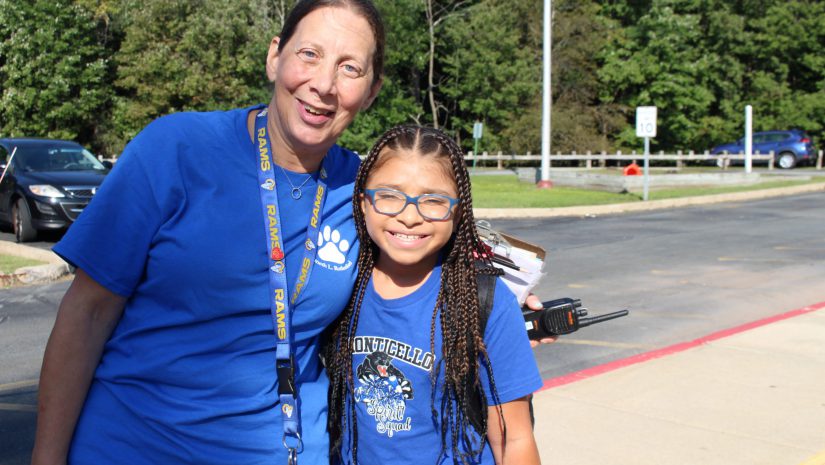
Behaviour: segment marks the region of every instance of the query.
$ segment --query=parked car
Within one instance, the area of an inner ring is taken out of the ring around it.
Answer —
[[[68,228],[90,201],[111,167],[111,163],[102,163],[90,152],[73,141],[28,138],[0,138],[0,172],[6,173],[0,183],[0,220],[12,224],[16,240],[22,242],[35,240],[39,230],[51,230]]]
[[[794,129],[790,130],[757,132],[753,134],[752,143],[752,153],[769,154],[772,150],[775,155],[775,162],[780,168],[790,169],[801,163],[812,163],[816,161],[816,151],[809,136],[801,130]],[[731,154],[745,153],[745,142],[743,137],[736,142],[720,145],[712,148],[710,152],[714,155],[726,153]],[[743,163],[737,159],[736,163]]]

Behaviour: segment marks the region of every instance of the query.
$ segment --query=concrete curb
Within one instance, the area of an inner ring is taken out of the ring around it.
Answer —
[[[7,275],[16,281],[23,284],[42,284],[52,282],[63,277],[70,273],[70,266],[58,256],[54,252],[7,241],[0,241],[0,254],[3,254],[47,262],[43,265],[24,267],[17,269],[13,274]]]
[[[722,194],[659,200],[644,202],[553,208],[477,208],[473,210],[475,218],[493,219],[516,218],[542,218],[584,216],[593,216],[634,212],[640,212],[699,205],[744,201],[783,196],[825,191],[825,183],[818,183],[797,186]]]

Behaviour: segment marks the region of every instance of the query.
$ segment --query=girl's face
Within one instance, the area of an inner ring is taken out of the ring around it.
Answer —
[[[454,207],[452,213],[446,219],[438,221],[428,220],[421,216],[414,204],[408,204],[400,213],[393,215],[378,213],[369,198],[362,194],[361,201],[361,208],[364,214],[367,232],[380,251],[378,265],[386,272],[400,275],[411,275],[419,273],[428,273],[436,264],[440,250],[452,236],[458,207]],[[382,152],[381,156],[390,156],[378,169],[370,174],[366,183],[366,189],[389,188],[402,192],[411,197],[427,194],[439,194],[457,199],[457,189],[454,181],[443,165],[431,157],[405,151],[388,155]]]
[[[326,152],[353,120],[358,112],[369,107],[381,87],[380,79],[375,82],[372,64],[376,46],[373,32],[368,22],[350,9],[342,7],[323,7],[308,14],[299,22],[292,36],[279,53],[280,38],[273,39],[267,58],[267,76],[275,83],[272,106],[276,137],[296,154],[305,153]]]

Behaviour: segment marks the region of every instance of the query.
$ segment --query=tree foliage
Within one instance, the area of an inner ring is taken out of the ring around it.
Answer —
[[[104,25],[87,9],[69,2],[44,0],[28,1],[0,0],[0,117],[0,132],[4,136],[35,136],[56,138],[88,140],[93,139],[101,122],[100,115],[104,113],[112,98],[112,73],[110,55],[105,46],[106,36]]]
[[[552,147],[553,151],[635,149],[641,144],[634,134],[634,107],[655,104],[659,109],[659,129],[653,148],[664,150],[702,150],[742,134],[744,105],[753,105],[755,130],[801,128],[822,142],[825,124],[825,2],[810,0],[554,0]],[[265,52],[295,0],[0,0],[0,134],[72,138],[106,155],[116,154],[151,119],[176,111],[226,109],[269,100],[270,87],[264,72]],[[361,114],[342,137],[341,143],[363,153],[388,126],[409,122],[437,125],[450,132],[466,149],[472,149],[471,128],[476,120],[485,123],[482,151],[539,152],[541,141],[542,4],[537,0],[375,0],[386,19],[388,40],[383,90],[371,109]]]
[[[133,0],[125,3],[122,15],[123,40],[116,56],[117,70],[115,107],[111,118],[112,146],[117,140],[128,141],[144,126],[158,116],[178,111],[223,109],[267,101],[268,93],[264,70],[264,62],[269,41],[275,33],[266,2],[255,0],[227,2],[220,0]]]

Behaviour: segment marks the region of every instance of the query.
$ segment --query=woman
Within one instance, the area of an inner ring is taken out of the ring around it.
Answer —
[[[275,88],[269,105],[227,112],[175,114],[153,122],[130,144],[93,202],[54,250],[78,267],[77,275],[61,304],[46,351],[41,377],[39,415],[33,463],[118,464],[242,464],[287,464],[287,443],[305,464],[327,463],[328,439],[325,431],[327,380],[318,361],[318,334],[343,310],[351,290],[357,246],[351,214],[352,184],[358,164],[357,156],[333,144],[360,111],[369,107],[381,87],[384,35],[381,19],[369,0],[316,0],[300,2],[287,18],[280,36],[272,39],[265,69]],[[300,430],[284,438],[286,407],[274,371],[280,329],[285,330],[294,362],[294,381],[300,388]],[[279,288],[270,286],[271,275],[285,278],[281,295],[301,290],[293,306],[287,299],[269,299]],[[295,312],[289,326],[282,320],[284,305]],[[307,266],[307,242],[315,243]]]

